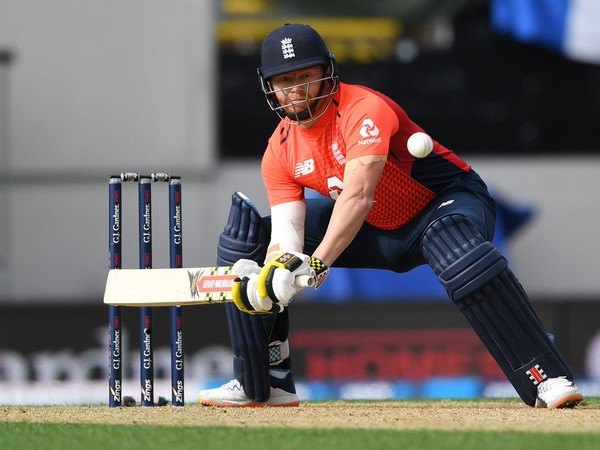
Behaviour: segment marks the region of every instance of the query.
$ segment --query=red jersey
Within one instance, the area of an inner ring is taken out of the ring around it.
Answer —
[[[367,222],[381,229],[398,229],[418,214],[435,198],[437,193],[450,184],[457,176],[470,170],[470,166],[453,152],[435,141],[432,153],[424,159],[416,159],[407,151],[407,140],[414,133],[423,130],[411,120],[403,109],[387,96],[363,86],[340,83],[339,89],[327,110],[310,129],[301,128],[287,120],[282,120],[270,138],[262,162],[262,174],[271,206],[304,199],[304,187],[309,188],[335,200],[343,188],[344,171],[346,162],[361,156],[374,155],[383,155],[387,157],[386,164],[375,191],[373,206],[366,218]]]

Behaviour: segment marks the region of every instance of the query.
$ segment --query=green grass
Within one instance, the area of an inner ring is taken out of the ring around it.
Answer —
[[[597,431],[590,433],[566,433],[542,432],[488,431],[443,431],[434,429],[414,430],[400,430],[292,428],[256,428],[252,426],[227,427],[221,426],[194,426],[148,425],[140,423],[133,425],[94,425],[79,423],[36,423],[28,418],[24,408],[22,422],[3,422],[0,416],[0,450],[71,450],[118,450],[122,449],[135,450],[177,450],[181,449],[292,450],[298,449],[307,450],[317,449],[370,450],[392,449],[411,450],[429,449],[442,450],[504,450],[512,448],[537,448],[545,450],[572,448],[579,450],[596,450],[600,448],[600,422]],[[592,418],[600,407],[600,398],[586,398],[581,413],[585,414],[585,409],[589,409]],[[516,399],[495,401],[523,407]],[[566,421],[574,420],[569,413],[559,416]],[[465,400],[464,402],[477,404],[479,400]],[[534,416],[538,417],[545,412],[537,411]],[[429,401],[433,406],[441,402]],[[554,417],[549,411],[548,418]],[[459,404],[463,401],[452,401]]]
[[[373,449],[425,449],[488,450],[514,448],[541,448],[545,450],[575,448],[579,450],[599,449],[600,435],[548,433],[411,431],[369,430],[275,429],[258,428],[137,426],[27,423],[0,423],[0,449],[66,450],[70,449],[91,450],[116,450],[120,449],[143,450],[160,449],[164,450],[187,449],[237,449],[241,450],[266,449],[288,450],[333,449],[354,450]]]

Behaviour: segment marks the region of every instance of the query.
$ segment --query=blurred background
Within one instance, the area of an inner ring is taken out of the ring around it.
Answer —
[[[487,182],[499,202],[497,245],[503,250],[587,395],[600,395],[600,237],[600,145],[597,138],[600,120],[600,6],[595,0],[424,0],[367,2],[363,0],[211,0],[0,0],[0,404],[79,404],[108,402],[107,308],[101,304],[108,266],[108,175],[124,172],[169,172],[183,177],[184,265],[190,267],[214,264],[215,244],[229,211],[231,193],[241,189],[265,215],[269,211],[260,175],[260,157],[277,119],[266,105],[256,77],[260,42],[269,31],[287,22],[308,23],[319,31],[335,54],[344,82],[365,84],[394,98],[430,135],[468,160]],[[320,290],[292,303],[292,354],[303,399],[515,396],[457,309],[445,297],[427,267],[402,275],[371,271],[336,271]],[[216,306],[185,308],[186,401],[194,402],[198,389],[231,377],[231,361],[223,309]],[[124,345],[126,350],[124,395],[138,396],[138,312],[126,309]],[[169,396],[168,319],[160,310],[155,313],[156,396]],[[137,266],[136,190],[134,184],[123,186],[124,268]],[[166,189],[154,186],[154,267],[168,267]]]

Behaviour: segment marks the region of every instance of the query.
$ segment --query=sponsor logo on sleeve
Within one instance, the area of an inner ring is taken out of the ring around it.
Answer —
[[[379,136],[380,131],[378,128],[370,118],[368,118],[363,121],[361,128],[359,132],[364,139],[358,139],[358,145],[362,146],[367,145],[380,143],[383,140]]]

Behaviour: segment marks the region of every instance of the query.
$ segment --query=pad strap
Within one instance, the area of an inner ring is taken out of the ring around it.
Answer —
[[[269,362],[271,366],[278,365],[286,359],[289,358],[290,353],[289,346],[289,342],[287,339],[284,341],[274,341],[269,344]]]

